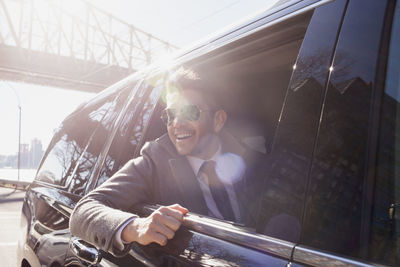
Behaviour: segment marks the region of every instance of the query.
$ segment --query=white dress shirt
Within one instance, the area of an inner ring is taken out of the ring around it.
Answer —
[[[221,147],[219,144],[219,147],[215,154],[209,159],[205,160],[200,158],[191,156],[186,156],[198,181],[204,197],[207,206],[209,211],[209,215],[223,220],[223,217],[218,209],[217,205],[213,197],[209,186],[208,179],[207,175],[203,172],[199,171],[204,162],[212,160],[216,162],[217,173],[223,175],[225,172],[229,172],[229,170],[224,170],[218,160],[221,155]],[[222,184],[223,183],[228,194],[229,199],[235,218],[237,222],[241,221],[239,206],[237,198],[232,181],[221,180]]]

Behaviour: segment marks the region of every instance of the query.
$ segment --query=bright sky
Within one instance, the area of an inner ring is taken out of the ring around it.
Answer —
[[[92,3],[127,22],[162,39],[170,42],[180,47],[185,46],[226,26],[239,21],[248,16],[263,11],[279,0],[204,0],[200,1],[196,0],[154,0],[150,1],[136,0],[91,0]]]
[[[58,127],[62,120],[77,107],[80,103],[93,97],[93,94],[36,85],[4,81],[0,81],[0,88],[1,92],[0,101],[0,123],[1,127],[0,138],[0,155],[7,155],[16,153],[18,150],[18,126],[19,118],[18,101],[20,101],[21,109],[21,143],[30,143],[33,138],[37,138],[41,140],[45,148],[46,148],[53,134],[53,130]]]
[[[200,1],[190,0],[155,0],[151,1],[135,0],[89,0],[100,8],[118,17],[122,20],[173,44],[182,47],[186,46],[248,16],[262,11],[274,4],[278,0],[218,0],[204,0]],[[18,150],[18,109],[19,101],[22,108],[22,132],[21,139],[22,143],[29,143],[34,138],[40,139],[45,149],[51,139],[53,131],[69,113],[73,111],[79,104],[91,98],[93,94],[42,86],[4,81],[0,81],[0,123],[1,127],[0,138],[0,155],[15,154]],[[74,12],[72,6],[70,11]]]

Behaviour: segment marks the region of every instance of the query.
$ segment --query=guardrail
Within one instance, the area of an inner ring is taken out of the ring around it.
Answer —
[[[0,187],[2,187],[14,189],[26,191],[28,187],[30,184],[30,182],[21,181],[11,180],[4,179],[0,179]]]

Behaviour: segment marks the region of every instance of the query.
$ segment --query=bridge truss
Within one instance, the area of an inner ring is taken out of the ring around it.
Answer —
[[[109,85],[164,55],[175,51],[177,47],[129,24],[106,12],[101,10],[84,0],[0,0],[0,79],[19,80],[78,90],[93,91],[97,92]],[[75,9],[71,10],[72,5]]]

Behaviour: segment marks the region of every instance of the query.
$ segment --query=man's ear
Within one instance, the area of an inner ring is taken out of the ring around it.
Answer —
[[[227,119],[227,114],[223,109],[216,111],[214,115],[214,131],[215,133],[219,133],[222,129]]]

